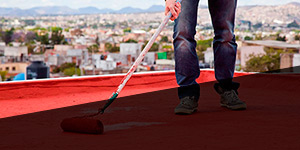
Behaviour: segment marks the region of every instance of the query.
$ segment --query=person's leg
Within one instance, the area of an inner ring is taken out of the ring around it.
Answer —
[[[173,39],[174,37],[174,43],[173,41],[175,52],[175,69],[176,79],[179,86],[178,91],[178,95],[180,99],[187,96],[195,96],[198,100],[200,92],[199,86],[195,80],[199,77],[200,72],[198,59],[196,51],[196,46],[197,44],[194,38],[194,36],[196,33],[197,13],[199,0],[183,0],[181,6],[182,4],[182,10],[178,17],[175,21],[174,32]]]
[[[237,45],[235,41],[234,28],[235,15],[237,0],[209,0],[209,9],[211,16],[213,26],[215,35],[213,43],[214,54],[215,74],[216,78],[224,88],[230,88],[234,72],[235,66],[236,57]]]
[[[221,106],[234,110],[247,109],[246,103],[239,99],[237,90],[239,87],[239,83],[232,82],[235,66],[236,57],[237,45],[235,41],[234,28],[235,15],[237,0],[209,0],[209,10],[210,12],[215,35],[213,43],[214,55],[215,72],[215,76],[219,83],[216,83],[214,87],[218,94],[220,94],[221,98],[220,102]]]
[[[175,69],[176,79],[179,86],[178,91],[178,95],[180,100],[180,104],[175,108],[175,114],[191,114],[197,110],[198,106],[198,101],[200,94],[200,87],[196,80],[200,76],[199,64],[197,55],[196,50],[196,46],[197,44],[194,38],[194,36],[196,33],[197,13],[199,0],[183,0],[181,6],[182,4],[182,10],[178,17],[175,21],[174,32],[173,39],[174,37],[175,59]]]

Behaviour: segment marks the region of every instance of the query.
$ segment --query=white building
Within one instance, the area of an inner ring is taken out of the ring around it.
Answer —
[[[154,52],[148,52],[145,56],[143,62],[144,62],[148,65],[153,65],[156,60],[156,53]]]
[[[113,59],[113,58],[108,55],[107,59],[105,60],[101,60],[101,56],[100,54],[97,54],[93,55],[93,60],[95,65],[97,69],[106,70],[112,70],[116,69],[117,65],[117,64]]]
[[[257,55],[261,54],[265,54],[264,47],[265,46],[244,46],[240,48],[241,56],[240,54],[241,60],[240,59],[241,63],[241,66],[242,68],[246,66],[246,62],[249,60],[249,56],[252,54]]]
[[[132,61],[134,62],[137,58],[141,52],[142,46],[142,44],[140,43],[121,43],[120,46],[120,54],[125,55],[131,55]]]
[[[214,55],[213,50],[210,46],[210,48],[206,48],[208,49],[202,53],[204,53],[204,62],[210,64],[210,66],[214,66],[212,65],[214,61]]]
[[[28,55],[28,48],[26,46],[20,47],[12,47],[6,46],[4,49],[4,56],[11,57],[20,57],[21,55],[26,56]]]

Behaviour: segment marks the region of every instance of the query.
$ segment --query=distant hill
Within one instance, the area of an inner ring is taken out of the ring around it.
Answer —
[[[83,8],[79,8],[78,11],[79,14],[102,14],[111,13],[115,11],[111,9],[99,9],[95,7],[85,7]]]
[[[105,9],[99,9],[95,7],[86,7],[77,9],[73,9],[69,7],[65,6],[56,6],[36,7],[28,9],[10,8],[0,7],[0,16],[28,16],[51,15],[67,15],[90,14],[96,14],[119,13],[123,14],[130,13],[144,13],[159,12],[163,12],[165,8],[163,5],[153,5],[147,9],[143,9],[131,7],[126,7],[119,10]],[[250,20],[257,18],[261,18],[265,17],[270,18],[279,16],[285,18],[293,18],[296,20],[300,20],[300,2],[293,2],[284,5],[272,6],[262,6],[258,5],[246,6],[240,6],[238,9],[239,14],[237,15],[240,17],[245,17],[247,20],[247,17],[251,18]],[[207,6],[199,5],[199,9],[207,9]]]
[[[69,7],[65,6],[54,6],[38,7],[30,8],[30,9],[10,8],[0,7],[0,16],[28,16],[49,15],[67,15],[88,14],[97,14],[118,13],[124,14],[129,13],[141,13],[156,12],[160,12],[165,10],[164,6],[160,5],[153,5],[147,9],[143,9],[130,7],[126,7],[119,10],[107,9],[108,8],[103,9],[99,9],[95,7],[86,7],[77,9],[73,9]]]

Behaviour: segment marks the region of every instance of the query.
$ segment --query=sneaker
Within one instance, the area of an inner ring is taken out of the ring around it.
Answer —
[[[198,107],[198,100],[196,100],[194,96],[188,96],[186,97],[185,97],[181,99],[180,100],[180,104],[176,107],[174,112],[176,113],[174,114],[184,114],[182,115],[187,114],[185,115],[191,114],[197,111]]]
[[[227,90],[223,89],[219,84],[215,84],[214,88],[221,97],[220,101],[220,105],[223,107],[225,107],[232,110],[245,110],[247,107],[246,103],[240,100],[237,93],[237,89]]]

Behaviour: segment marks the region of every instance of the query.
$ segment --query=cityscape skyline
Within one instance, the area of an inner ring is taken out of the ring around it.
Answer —
[[[53,6],[68,6],[68,7],[76,9],[84,7],[96,7],[100,9],[104,9],[105,8],[117,10],[126,7],[132,7],[137,8],[146,9],[152,6],[153,5],[164,5],[164,1],[162,0],[141,1],[139,0],[112,0],[108,1],[100,0],[85,0],[87,1],[74,0],[30,0],[30,2],[25,0],[14,0],[8,1],[0,0],[0,7],[15,7],[23,9],[29,9],[34,7]],[[238,6],[253,5],[280,5],[289,3],[293,2],[297,2],[300,3],[300,0],[288,0],[284,1],[278,0],[266,0],[268,1],[254,0],[250,1],[244,0],[239,0],[238,2]],[[207,0],[199,2],[200,5],[207,5]]]

